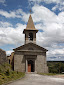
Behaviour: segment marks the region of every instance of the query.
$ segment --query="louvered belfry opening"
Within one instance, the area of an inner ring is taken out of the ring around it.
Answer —
[[[33,33],[29,33],[29,40],[33,41]]]

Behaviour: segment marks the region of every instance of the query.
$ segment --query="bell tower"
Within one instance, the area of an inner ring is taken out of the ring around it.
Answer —
[[[31,14],[30,14],[29,18],[26,29],[25,28],[23,32],[25,35],[25,44],[28,43],[33,42],[31,43],[36,43],[36,34],[38,31],[35,27],[32,19]]]

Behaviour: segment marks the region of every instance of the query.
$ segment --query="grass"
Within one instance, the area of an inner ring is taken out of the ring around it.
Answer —
[[[13,71],[11,70],[11,66],[10,65],[5,63],[5,64],[0,65],[0,85],[5,84],[3,83],[7,83],[11,81],[16,80],[20,78],[24,77],[25,73]]]
[[[24,77],[25,73],[18,72],[12,71],[8,74],[10,75],[8,75],[5,73],[0,73],[0,85],[4,84],[5,83],[9,83],[7,82],[11,81]]]
[[[38,73],[41,75],[45,75],[52,76],[57,74],[55,73]]]

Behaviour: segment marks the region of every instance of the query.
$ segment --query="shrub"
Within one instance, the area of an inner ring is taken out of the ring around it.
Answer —
[[[8,76],[10,75],[9,69],[8,68],[5,74]]]
[[[0,67],[0,69],[0,74],[2,71]]]
[[[18,75],[18,70],[17,73]]]
[[[64,72],[64,63],[60,62],[48,62],[49,73],[60,73]]]

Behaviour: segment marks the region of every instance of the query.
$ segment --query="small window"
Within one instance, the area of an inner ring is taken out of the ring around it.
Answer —
[[[33,33],[29,33],[29,40],[33,41]]]

